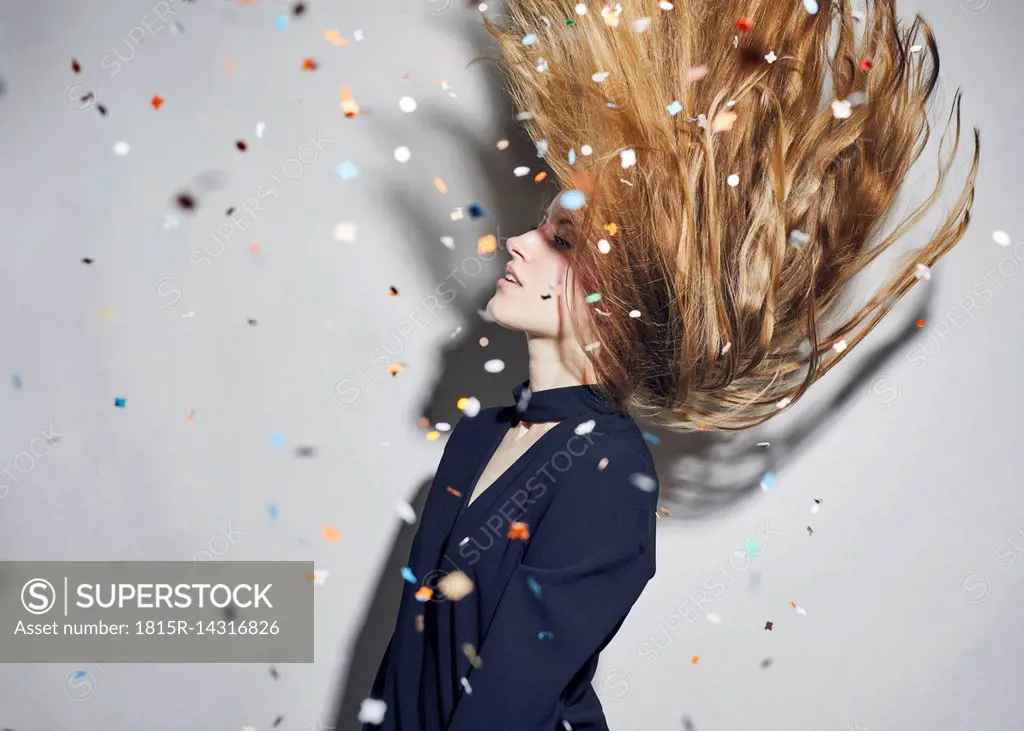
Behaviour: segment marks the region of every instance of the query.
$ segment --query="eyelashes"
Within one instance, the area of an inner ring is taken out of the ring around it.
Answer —
[[[555,248],[561,251],[565,251],[571,249],[571,244],[561,237],[557,235],[553,236],[553,241]]]

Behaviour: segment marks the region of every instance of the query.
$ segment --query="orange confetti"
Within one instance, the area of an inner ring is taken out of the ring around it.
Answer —
[[[457,490],[450,486],[447,486],[445,490],[452,494],[456,497],[461,497],[461,492]]]
[[[691,664],[695,665],[697,664],[699,660],[699,656],[693,656],[693,658],[691,660]]]
[[[444,180],[436,176],[433,181],[435,187],[441,195],[445,195],[448,191],[447,186]]]
[[[604,225],[603,227],[605,231],[607,231],[609,235],[613,236],[617,234],[618,229],[617,225],[613,222]]]
[[[387,366],[387,370],[393,377],[405,370],[405,366],[402,364],[396,363],[392,363]]]
[[[430,426],[430,421],[426,416],[421,416],[417,421],[417,426],[421,429],[425,429]]]
[[[915,321],[915,325],[919,328],[925,327],[924,326],[926,321],[922,319],[918,319],[920,320]]]
[[[424,615],[417,615],[415,621],[416,632],[424,632]]]
[[[525,540],[529,539],[529,531],[528,524],[521,522],[513,522],[509,527],[507,537],[512,540]]]
[[[340,96],[341,100],[340,105],[346,117],[350,118],[359,114],[359,106],[355,101],[349,86],[344,85],[341,87]]]
[[[323,535],[324,539],[331,542],[336,541],[340,538],[340,533],[333,527],[329,525],[325,525],[322,530]]]
[[[318,65],[315,59],[311,57],[306,57],[303,62],[303,70],[308,71],[313,71],[317,69]]]
[[[398,296],[399,293],[397,289],[393,286],[392,285],[389,289],[389,296]]]
[[[739,32],[743,33],[747,32],[751,30],[753,25],[753,21],[749,18],[745,17],[740,17],[736,23],[736,27]]]
[[[257,244],[252,244],[250,247],[250,253],[254,255],[258,254],[260,252],[261,248],[261,244],[255,243]]]
[[[719,132],[731,130],[738,116],[735,112],[729,111],[722,111],[715,116],[712,122],[712,132]]]
[[[428,601],[432,598],[433,594],[433,589],[427,586],[422,586],[417,591],[415,595],[416,598],[421,601]]]
[[[791,601],[791,607],[795,609],[798,605],[794,602],[796,601]]]
[[[539,171],[534,177],[534,183],[540,183],[547,179],[548,175],[546,171]]]
[[[494,235],[489,234],[479,238],[477,244],[477,252],[482,255],[492,253],[497,249],[497,241]]]
[[[341,37],[339,31],[336,29],[331,29],[324,32],[324,38],[334,46],[344,46],[348,43],[347,39]]]
[[[154,95],[151,100],[151,104],[154,108],[158,110],[164,103],[164,99],[158,95]]]

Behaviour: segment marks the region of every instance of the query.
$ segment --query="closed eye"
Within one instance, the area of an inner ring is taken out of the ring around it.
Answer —
[[[561,237],[556,234],[553,237],[553,241],[555,248],[561,251],[568,250],[572,248],[570,243]]]

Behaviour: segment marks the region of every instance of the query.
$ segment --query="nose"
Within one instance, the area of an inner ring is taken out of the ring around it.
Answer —
[[[516,256],[524,262],[529,262],[533,249],[531,238],[532,239],[536,232],[530,232],[508,239],[506,243],[506,247],[514,261]]]

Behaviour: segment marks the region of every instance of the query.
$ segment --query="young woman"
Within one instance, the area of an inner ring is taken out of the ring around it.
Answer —
[[[599,656],[654,573],[657,479],[649,451],[627,408],[676,430],[748,429],[786,408],[842,359],[966,232],[978,163],[978,131],[967,181],[935,233],[897,265],[889,281],[851,316],[839,309],[851,281],[924,215],[941,192],[959,143],[959,92],[953,145],[929,198],[885,238],[878,235],[904,178],[929,137],[926,107],[937,83],[938,53],[930,29],[919,16],[908,29],[898,22],[894,0],[867,0],[864,13],[854,13],[848,0],[640,0],[604,5],[556,0],[509,0],[508,19],[486,25],[502,49],[511,90],[532,137],[562,188],[539,227],[507,242],[510,263],[488,307],[498,324],[526,333],[530,378],[514,390],[514,403],[460,419],[446,445],[411,552],[398,621],[368,700],[384,718],[366,728],[400,731],[551,731],[607,728],[592,682]]]

